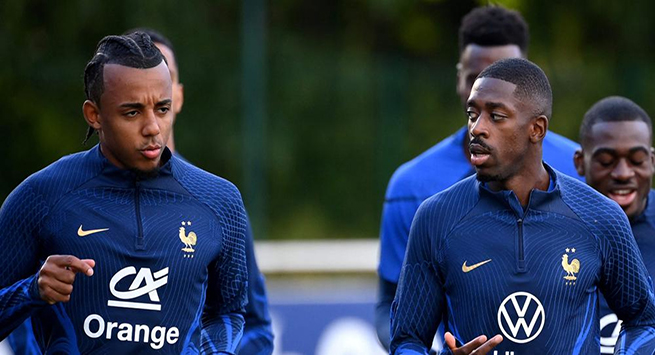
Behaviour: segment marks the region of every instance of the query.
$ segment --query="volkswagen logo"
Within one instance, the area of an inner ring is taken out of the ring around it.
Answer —
[[[520,291],[507,296],[500,305],[497,316],[499,326],[504,336],[513,342],[522,344],[527,343],[535,339],[542,332],[545,322],[545,311],[540,301],[533,295],[527,292]]]

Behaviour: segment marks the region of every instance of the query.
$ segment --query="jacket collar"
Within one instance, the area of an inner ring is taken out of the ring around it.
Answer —
[[[129,182],[153,180],[159,177],[172,175],[172,167],[171,160],[174,159],[172,154],[168,147],[164,147],[161,159],[163,163],[159,169],[158,175],[151,177],[140,176],[137,172],[127,169],[122,169],[117,167],[108,160],[103,154],[98,144],[88,151],[87,154],[88,158],[102,167],[102,175],[107,177],[116,182],[123,181]]]
[[[555,205],[559,204],[561,191],[560,174],[544,162],[543,164],[549,174],[550,180],[550,185],[548,191],[533,189],[530,193],[528,203],[524,210],[513,190],[509,190],[493,191],[489,189],[486,183],[478,182],[478,187],[481,198],[490,198],[506,208],[511,209],[517,217],[523,218],[526,213],[530,210],[553,210],[557,209]]]

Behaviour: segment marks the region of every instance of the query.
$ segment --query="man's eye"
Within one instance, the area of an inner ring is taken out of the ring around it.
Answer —
[[[612,160],[598,160],[597,162],[603,167],[609,167],[614,164]]]
[[[476,112],[472,111],[467,111],[466,114],[469,120],[475,120],[477,119],[479,115]]]
[[[128,113],[127,111],[124,115],[128,117],[135,117],[138,113],[138,111],[129,111]]]
[[[497,121],[502,120],[506,118],[506,116],[500,114],[494,113],[493,114],[492,112],[491,117],[493,121]]]
[[[159,111],[164,114],[168,112],[170,109],[170,107],[162,107],[158,109],[160,110]]]

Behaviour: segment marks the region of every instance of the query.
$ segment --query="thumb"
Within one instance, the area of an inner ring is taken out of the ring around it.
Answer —
[[[88,265],[89,268],[85,271],[82,271],[88,276],[92,276],[94,271],[93,270],[92,268],[94,268],[96,263],[95,264],[95,260],[91,259],[82,259],[81,261],[87,265]]]
[[[444,335],[445,344],[447,345],[450,350],[454,350],[457,349],[456,346],[456,341],[454,337],[450,332],[446,332]]]

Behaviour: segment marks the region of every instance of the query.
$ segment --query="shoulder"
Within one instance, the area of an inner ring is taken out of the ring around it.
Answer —
[[[561,135],[549,130],[544,139],[544,144],[549,146],[547,148],[557,151],[566,152],[570,152],[572,153],[579,149],[579,144]],[[571,154],[571,159],[573,158]]]
[[[100,174],[103,168],[103,161],[100,155],[98,145],[90,150],[69,155],[63,157],[39,171],[28,177],[19,187],[23,186],[31,188],[37,194],[42,196],[49,202],[54,202],[67,193],[75,189]]]
[[[620,206],[586,184],[579,181],[564,174],[557,172],[558,184],[560,188],[561,198],[572,211],[576,214],[581,221],[591,229],[594,234],[608,234],[612,235],[621,232],[629,231],[630,227],[626,216]]]
[[[223,215],[227,212],[232,212],[242,216],[245,220],[245,213],[240,192],[234,184],[227,180],[201,169],[182,159],[175,157],[171,157],[171,167],[174,178],[196,199],[210,207],[215,213]]]
[[[414,197],[423,199],[445,189],[463,177],[472,169],[464,154],[462,146],[464,132],[460,130],[443,140],[413,159],[400,166],[394,173],[388,185],[386,197],[390,199],[402,197]]]
[[[651,220],[655,221],[655,190],[651,189],[648,195],[646,208],[645,213],[648,219]]]
[[[433,221],[443,226],[452,226],[465,217],[476,205],[480,199],[479,183],[474,175],[458,182],[445,190],[434,195],[424,201],[419,208],[418,214],[421,218]]]

